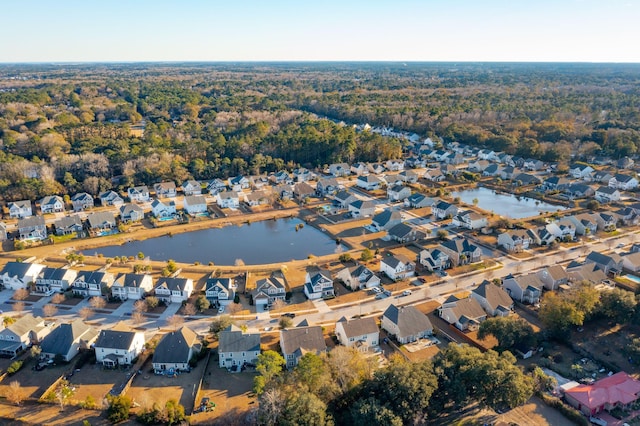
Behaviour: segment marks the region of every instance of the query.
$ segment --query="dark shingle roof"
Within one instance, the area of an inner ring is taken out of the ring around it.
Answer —
[[[187,327],[183,327],[175,331],[169,332],[162,337],[155,350],[152,361],[154,363],[183,363],[189,361],[189,356],[190,348],[196,345],[198,342],[196,333]]]

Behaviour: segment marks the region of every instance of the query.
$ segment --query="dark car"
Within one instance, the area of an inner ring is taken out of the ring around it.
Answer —
[[[285,317],[291,318],[295,318],[296,314],[294,313],[286,313],[282,315]]]

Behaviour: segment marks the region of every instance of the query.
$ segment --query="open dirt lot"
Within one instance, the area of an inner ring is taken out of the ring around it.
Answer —
[[[36,399],[40,398],[49,386],[62,375],[70,371],[71,365],[58,365],[48,367],[41,371],[35,371],[31,369],[35,365],[33,361],[25,362],[23,367],[17,373],[12,376],[6,376],[0,383],[0,395],[5,395],[9,388],[9,384],[13,381],[18,381],[28,397]],[[29,357],[25,355],[19,359],[26,359]]]
[[[77,403],[85,401],[89,395],[98,403],[100,403],[116,382],[120,382],[125,379],[130,370],[111,369],[103,369],[99,364],[87,364],[82,367],[80,372],[75,372],[73,376],[69,378],[69,381],[76,389],[73,399]]]
[[[101,412],[97,411],[85,410],[74,407],[68,406],[62,412],[58,405],[41,404],[34,402],[26,402],[20,407],[9,405],[0,404],[0,425],[7,426],[42,425],[59,426],[78,426],[83,425],[83,421],[87,421],[93,426],[106,426],[110,424],[106,419],[101,416]]]

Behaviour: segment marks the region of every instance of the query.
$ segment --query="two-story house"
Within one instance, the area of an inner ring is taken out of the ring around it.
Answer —
[[[482,257],[482,250],[466,238],[454,238],[456,239],[447,240],[440,243],[439,249],[448,255],[452,266],[457,266],[481,261]]]
[[[383,314],[381,322],[381,328],[386,331],[389,335],[395,338],[399,343],[404,344],[417,341],[422,338],[429,338],[433,333],[433,327],[427,316],[422,313],[415,306],[404,306],[400,307],[390,304]]]
[[[432,214],[435,219],[440,220],[451,217],[453,217],[458,213],[458,209],[456,206],[441,200],[432,205]]]
[[[44,218],[45,217],[37,215],[39,216],[34,216],[18,219],[17,227],[20,240],[32,240],[39,241],[43,240],[47,238],[47,230]]]
[[[374,175],[361,175],[357,177],[356,184],[358,187],[368,191],[373,191],[381,188],[382,183],[381,179]]]
[[[484,280],[479,286],[472,290],[470,297],[477,300],[478,302],[489,316],[508,316],[513,310],[514,305],[513,301],[506,291],[501,287],[494,284],[486,280]]]
[[[155,218],[160,219],[173,218],[176,214],[176,203],[172,200],[165,202],[156,199],[151,202],[151,213]]]
[[[372,216],[375,212],[375,203],[370,200],[359,200],[359,199],[352,202],[348,205],[348,210],[352,217],[356,218],[363,217],[368,217]]]
[[[153,289],[153,280],[151,275],[144,274],[122,273],[117,276],[112,285],[111,290],[112,295],[114,298],[118,298],[122,300],[129,300],[127,299],[137,300],[141,299],[143,295],[152,291]]]
[[[333,197],[333,204],[345,210],[349,205],[351,203],[358,200],[353,194],[346,190],[339,190]]]
[[[452,225],[461,227],[472,230],[484,228],[488,226],[487,218],[480,214],[472,210],[468,210],[459,213],[453,217],[452,221]]]
[[[300,202],[305,202],[311,197],[315,194],[315,190],[308,183],[304,182],[299,182],[294,185],[293,192],[293,197]]]
[[[119,366],[129,366],[145,350],[145,337],[143,332],[130,330],[123,326],[117,325],[112,329],[101,331],[94,345],[95,354],[97,363],[102,363],[104,367],[111,368],[115,368]]]
[[[162,374],[173,375],[182,372],[190,371],[189,362],[193,356],[201,351],[202,345],[196,333],[188,327],[182,327],[175,331],[172,331],[163,335],[155,349],[152,359],[152,366],[156,374]]]
[[[150,195],[148,187],[145,185],[141,186],[133,187],[127,190],[127,194],[129,198],[130,202],[148,202],[150,199]]]
[[[280,300],[285,301],[287,284],[285,276],[279,271],[275,271],[267,278],[256,281],[256,288],[251,294],[253,302],[256,307],[257,312],[261,312],[270,309],[270,308],[276,300]]]
[[[336,279],[341,280],[345,285],[347,287],[354,291],[361,289],[367,289],[380,286],[380,278],[372,271],[364,265],[356,265],[351,267],[347,267],[339,271],[336,275]]]
[[[560,286],[568,283],[569,276],[567,272],[562,265],[552,265],[538,271],[538,276],[543,283],[545,288],[549,290],[557,290]]]
[[[117,228],[117,223],[113,213],[109,212],[91,212],[87,217],[87,222],[91,231],[96,232],[107,232]]]
[[[385,273],[391,280],[398,280],[414,276],[415,274],[415,263],[405,256],[401,254],[393,254],[389,253],[383,257],[380,263],[380,272]]]
[[[606,186],[601,186],[595,191],[595,195],[594,197],[598,202],[603,203],[607,203],[616,202],[620,200],[621,196],[620,191],[614,187]]]
[[[615,188],[627,191],[634,189],[638,187],[638,181],[635,177],[628,175],[621,174],[617,174],[609,181],[609,186]]]
[[[325,177],[318,179],[316,186],[316,195],[320,197],[324,197],[328,196],[333,195],[340,189],[340,185],[337,179],[333,177]]]
[[[413,208],[419,208],[430,207],[435,204],[435,199],[427,197],[423,194],[419,193],[414,193],[405,200],[405,206],[409,206]]]
[[[608,255],[603,254],[595,251],[591,251],[587,256],[584,263],[595,263],[599,268],[603,270],[605,274],[614,276],[620,274],[623,268],[623,262],[621,256],[616,253],[612,253]]]
[[[207,206],[205,197],[200,195],[195,195],[191,196],[185,196],[183,206],[185,210],[189,215],[194,216],[207,212]]]
[[[341,344],[347,347],[352,348],[365,353],[376,348],[379,344],[379,329],[374,318],[370,317],[359,318],[348,320],[343,317],[336,323],[335,330],[336,337]]]
[[[56,268],[46,267],[40,271],[40,272],[36,278],[35,283],[35,292],[43,294],[46,296],[50,296],[54,293],[61,293],[67,290],[72,285],[78,274],[76,270],[61,268]]]
[[[335,294],[333,284],[333,280],[330,271],[316,267],[309,267],[305,277],[304,292],[308,299],[313,300],[323,298],[330,298],[335,297]]]
[[[119,206],[124,204],[124,200],[119,194],[112,190],[108,190],[99,194],[99,198],[102,206]]]
[[[0,273],[0,281],[4,288],[12,290],[23,289],[28,288],[31,283],[35,283],[36,278],[45,266],[37,263],[17,262],[7,262]]]
[[[182,183],[182,189],[185,196],[189,196],[202,195],[202,186],[199,181],[195,180],[188,180]]]
[[[512,299],[524,303],[535,304],[539,302],[542,290],[544,284],[536,273],[527,274],[515,277],[509,273],[503,280],[503,287]]]
[[[296,366],[304,354],[309,352],[319,355],[328,350],[323,336],[322,327],[318,326],[299,326],[292,328],[284,329],[280,331],[280,345],[284,359],[285,359],[287,368],[292,368]]]
[[[575,164],[570,166],[569,173],[572,177],[576,179],[587,180],[591,180],[591,174],[595,171],[591,166],[584,164]]]
[[[386,239],[392,240],[402,244],[422,239],[426,237],[425,233],[410,225],[406,223],[399,223],[388,230],[388,234]]]
[[[453,325],[457,328],[462,331],[470,330],[471,331],[477,330],[482,322],[487,319],[487,314],[483,309],[479,302],[474,298],[469,297],[461,299],[451,294],[438,309],[438,316],[448,323]]]
[[[64,212],[65,206],[63,198],[54,194],[53,196],[46,196],[39,201],[40,207],[42,214],[53,213]]]
[[[245,333],[238,327],[231,324],[228,328],[219,333],[218,338],[218,351],[219,367],[231,369],[235,366],[240,367],[248,363],[256,365],[260,351],[260,333]]]
[[[216,196],[216,202],[218,206],[223,209],[226,208],[236,209],[239,208],[240,200],[237,191],[221,191]]]
[[[81,192],[74,195],[70,198],[74,211],[77,212],[88,210],[94,208],[94,201],[93,197],[89,194],[85,192]]]
[[[154,290],[155,295],[158,299],[168,303],[179,303],[186,302],[193,292],[193,280],[191,279],[174,277],[162,277],[157,280],[155,289]]]
[[[333,175],[335,177],[342,177],[347,176],[351,174],[351,172],[349,164],[345,163],[336,163],[330,165],[328,170],[329,174]]]
[[[402,215],[400,211],[387,209],[375,215],[372,219],[372,228],[376,231],[387,231],[402,221]]]
[[[390,202],[394,202],[403,201],[411,195],[411,188],[401,185],[393,185],[388,187],[387,188],[387,197]]]
[[[219,193],[226,190],[227,186],[225,182],[218,178],[217,178],[208,182],[206,186],[206,190],[210,195],[215,196]]]
[[[250,185],[250,182],[248,178],[244,176],[241,175],[233,177],[230,177],[228,181],[228,185],[231,190],[236,192],[240,192],[245,189],[249,189]]]
[[[153,187],[157,198],[174,198],[177,194],[177,190],[175,182],[171,181],[163,182],[154,184]]]
[[[230,304],[234,300],[237,288],[232,278],[218,278],[213,276],[207,279],[205,286],[205,296],[213,306],[222,306]]]
[[[128,203],[123,205],[119,209],[121,221],[124,223],[129,223],[141,221],[144,217],[144,210],[136,204]]]
[[[51,331],[51,327],[46,324],[43,318],[39,317],[35,317],[30,313],[26,313],[14,322],[9,324],[0,331],[0,355],[13,358],[32,345],[39,342]]]
[[[31,201],[29,200],[23,200],[19,201],[11,202],[8,205],[9,214],[10,218],[25,218],[29,217],[33,215]]]
[[[101,271],[79,271],[71,286],[74,295],[85,297],[102,297],[110,289],[114,281],[114,275],[110,273]]]
[[[418,256],[420,264],[427,268],[430,272],[447,269],[451,266],[448,255],[444,252],[436,248],[434,249],[425,249],[421,250]]]
[[[72,215],[70,216],[66,216],[58,219],[54,222],[55,234],[59,236],[66,235],[77,234],[82,233],[83,229],[83,225],[81,220],[78,215]]]
[[[58,355],[66,362],[70,361],[78,354],[80,350],[89,350],[96,340],[99,334],[98,330],[86,324],[81,319],[77,319],[69,323],[63,323],[54,328],[42,341],[40,345],[41,352],[40,356],[45,359],[55,359]]]
[[[540,242],[538,235],[534,231],[527,229],[515,229],[513,230],[508,230],[500,234],[497,239],[498,246],[502,247],[509,252],[521,252],[528,249],[535,244],[539,244]]]

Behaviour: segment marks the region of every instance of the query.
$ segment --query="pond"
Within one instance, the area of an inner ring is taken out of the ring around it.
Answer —
[[[542,212],[555,212],[564,209],[564,207],[543,202],[535,199],[524,197],[518,197],[512,194],[497,193],[490,189],[482,187],[479,187],[474,189],[451,193],[453,197],[459,197],[464,203],[473,204],[474,199],[478,200],[477,206],[484,210],[492,212],[498,215],[515,219],[525,218],[538,215]]]
[[[207,229],[138,241],[134,241],[121,245],[101,247],[85,252],[85,254],[101,254],[106,257],[125,256],[135,256],[140,252],[151,259],[160,261],[172,259],[178,262],[189,263],[199,262],[205,265],[211,261],[217,265],[234,265],[239,258],[246,264],[257,264],[276,263],[304,259],[311,254],[318,256],[329,254],[342,250],[344,246],[338,245],[330,236],[298,219],[277,219],[221,228]]]

